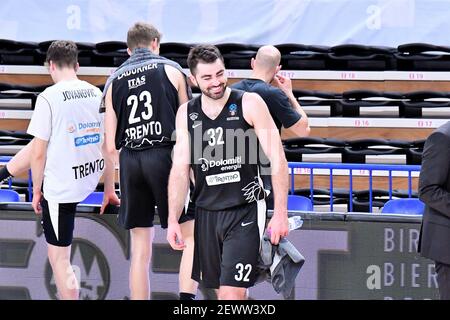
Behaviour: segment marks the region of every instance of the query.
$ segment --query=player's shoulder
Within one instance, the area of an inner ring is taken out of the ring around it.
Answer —
[[[188,105],[189,101],[187,102],[186,102],[180,105],[178,109],[177,114],[182,114],[180,115],[187,114]]]
[[[284,92],[279,88],[275,86],[268,84],[266,89],[268,93],[274,96],[280,96],[284,97],[286,96]]]
[[[164,69],[167,74],[173,75],[178,77],[183,76],[183,73],[177,68],[169,64],[165,63],[164,62],[163,67]]]
[[[260,95],[261,94],[259,94],[255,92],[245,92],[243,93],[242,102],[244,104],[257,104],[263,102],[265,102],[264,101]]]

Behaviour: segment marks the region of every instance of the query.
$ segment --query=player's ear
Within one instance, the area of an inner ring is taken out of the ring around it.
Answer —
[[[276,74],[281,70],[282,66],[280,65],[278,65],[276,69],[275,75]]]
[[[193,85],[194,84],[197,88],[198,86],[198,84],[196,80],[195,76],[193,76],[192,73],[189,77],[189,78]]]

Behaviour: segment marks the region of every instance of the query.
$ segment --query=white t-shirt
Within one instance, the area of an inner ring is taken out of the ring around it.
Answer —
[[[48,141],[47,157],[45,166],[43,188],[44,196],[47,200],[62,203],[70,203],[82,201],[95,190],[104,168],[104,162],[101,152],[101,146],[103,142],[103,116],[98,112],[101,100],[101,91],[96,87],[84,81],[78,80],[69,81],[61,81],[43,91],[37,98],[35,109],[28,128],[28,133],[40,139]]]

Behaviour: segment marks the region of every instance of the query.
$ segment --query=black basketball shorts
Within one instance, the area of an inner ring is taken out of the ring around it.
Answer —
[[[210,211],[200,208],[196,208],[195,221],[195,246],[192,278],[207,288],[218,288],[222,286],[228,286],[248,288],[254,285],[256,278],[256,267],[258,262],[261,240],[265,225],[266,217],[266,205],[263,199],[252,203],[222,211]]]
[[[41,223],[47,243],[55,246],[66,247],[72,244],[76,207],[78,203],[60,203],[48,201],[44,198],[41,202],[42,212],[42,216]]]
[[[162,228],[167,228],[168,214],[168,183],[170,171],[172,164],[171,155],[172,147],[156,147],[143,150],[130,150],[126,148],[122,148],[120,155],[120,185],[121,203],[119,211],[119,224],[126,229],[130,229],[138,227],[153,227],[154,216],[156,211],[155,206],[157,207],[160,223]],[[185,222],[193,219],[193,214],[188,214],[184,219]]]

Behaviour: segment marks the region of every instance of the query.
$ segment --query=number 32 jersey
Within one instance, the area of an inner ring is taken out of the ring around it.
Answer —
[[[191,165],[193,169],[195,181],[195,186],[192,199],[196,206],[208,210],[223,210],[263,199],[265,195],[259,176],[258,140],[253,128],[244,119],[242,109],[242,97],[245,92],[238,90],[232,90],[228,100],[220,113],[215,119],[211,119],[203,112],[201,104],[201,96],[195,98],[188,103],[187,116],[188,129],[190,136],[190,143]]]
[[[178,92],[168,78],[164,69],[164,64],[150,63],[148,65],[125,72],[113,81],[112,90],[112,102],[117,118],[117,127],[115,140],[116,148],[119,149],[123,147],[133,150],[141,150],[150,148],[156,146],[172,146],[171,136],[175,129],[175,119],[177,110],[179,105]]]

